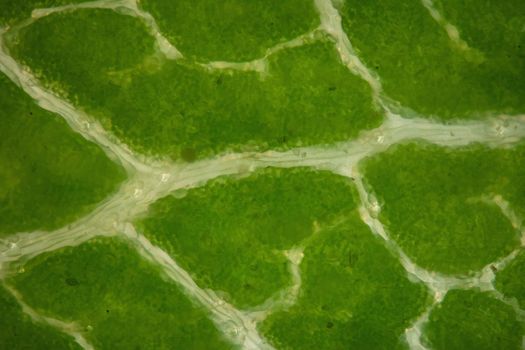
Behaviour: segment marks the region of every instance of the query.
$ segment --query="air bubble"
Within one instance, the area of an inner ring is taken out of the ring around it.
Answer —
[[[134,198],[138,198],[142,196],[143,194],[144,183],[142,181],[138,181],[135,186],[132,190],[132,193]]]
[[[227,330],[227,333],[232,337],[236,337],[240,334],[241,334],[242,329],[240,328],[242,327],[234,326]]]
[[[384,143],[384,139],[385,139],[384,135],[378,135],[376,139],[377,143],[382,144]]]
[[[163,173],[160,178],[161,182],[165,183],[169,180],[170,176],[170,174],[168,173]]]
[[[90,129],[91,127],[91,123],[87,121],[83,121],[82,124],[82,129],[86,131]]]
[[[25,273],[25,268],[24,267],[20,267],[17,272],[20,274]]]
[[[495,132],[497,136],[501,136],[504,135],[505,131],[505,126],[502,124],[496,124],[494,128]]]
[[[377,217],[381,209],[379,202],[375,199],[370,200],[369,209],[373,217]]]
[[[215,301],[214,304],[216,306],[221,306],[225,304],[225,302],[221,299],[219,299]]]
[[[90,332],[94,329],[93,328],[91,325],[87,325],[85,329],[86,329],[87,332]]]

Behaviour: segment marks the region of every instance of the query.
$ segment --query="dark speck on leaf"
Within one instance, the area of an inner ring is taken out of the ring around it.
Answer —
[[[329,86],[328,89],[330,91],[335,91],[336,90],[336,86]]]
[[[66,284],[70,286],[75,286],[79,285],[79,281],[75,278],[71,277],[69,277],[65,279]]]
[[[334,325],[333,322],[329,321],[330,322],[327,322],[326,326],[328,329],[333,328]]]

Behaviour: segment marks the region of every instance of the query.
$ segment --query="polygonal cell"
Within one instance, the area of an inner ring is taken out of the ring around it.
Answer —
[[[516,315],[512,308],[500,301],[493,298],[489,294],[471,290],[453,290],[448,292],[445,298],[430,314],[428,323],[423,329],[423,340],[431,349],[440,350],[463,350],[467,349],[488,350],[498,349],[513,350],[521,350],[521,340],[524,334],[524,328],[516,319]]]
[[[272,168],[259,171],[244,179],[220,178],[202,187],[190,190],[183,198],[166,197],[154,204],[147,215],[137,226],[153,242],[171,254],[181,266],[187,269],[201,287],[210,288],[224,292],[226,299],[243,308],[259,304],[291,283],[284,251],[298,245],[315,231],[317,226],[326,224],[345,216],[354,209],[353,190],[348,179],[322,171],[314,171],[300,168],[285,170]]]
[[[405,330],[416,316],[422,312],[428,300],[428,294],[423,285],[410,282],[396,257],[392,256],[378,237],[374,236],[354,211],[338,224],[325,229],[321,228],[308,243],[304,251],[304,258],[301,266],[302,282],[301,292],[298,301],[290,309],[273,313],[260,327],[264,335],[279,349],[389,349],[397,349],[406,348],[403,335]]]
[[[522,56],[525,33],[522,28],[524,8],[519,1],[485,1],[482,5],[477,1],[462,1],[444,0],[445,20],[449,13],[451,22],[456,20],[462,44],[456,38],[458,34],[444,23],[438,23],[420,1],[389,0],[378,2],[351,0],[345,1],[342,10],[344,28],[350,40],[368,66],[379,75],[386,94],[403,105],[423,114],[446,120],[456,118],[479,118],[486,112],[518,113],[525,111],[525,61]]]
[[[462,274],[481,269],[485,265],[509,253],[519,245],[520,235],[517,228],[512,225],[510,214],[505,208],[504,202],[515,212],[522,214],[525,210],[524,192],[525,146],[521,145],[508,149],[494,149],[479,145],[457,148],[449,148],[421,143],[396,145],[386,152],[365,160],[362,165],[366,180],[382,204],[380,219],[392,236],[410,257],[422,267],[440,272]]]
[[[51,15],[36,22],[21,32],[18,40],[13,40],[10,45],[13,54],[30,66],[49,87],[60,93],[64,94],[95,117],[133,148],[141,152],[165,155],[189,161],[229,150],[250,150],[285,149],[296,146],[342,141],[355,136],[362,130],[375,127],[381,122],[382,116],[373,103],[370,87],[341,64],[339,57],[331,42],[312,43],[279,52],[269,58],[268,72],[262,76],[256,72],[210,71],[186,61],[167,60],[154,53],[152,40],[138,19],[120,15],[107,10],[80,10],[72,13]]]
[[[228,0],[224,1],[184,0],[175,1],[165,0],[146,0],[141,2],[142,7],[154,16],[161,30],[178,49],[185,55],[207,61],[247,61],[263,56],[267,49],[277,44],[291,39],[315,28],[319,25],[319,16],[314,6],[314,1],[294,0],[283,1],[275,0]]]
[[[85,329],[84,336],[96,349],[228,349],[231,345],[227,344],[207,316],[205,311],[195,305],[172,283],[161,277],[161,272],[144,260],[127,244],[115,238],[96,239],[77,247],[70,247],[41,255],[28,262],[24,267],[25,271],[10,278],[9,282],[19,290],[25,301],[39,313],[69,322],[75,322]]]
[[[17,22],[31,17],[31,14],[34,9],[54,7],[90,1],[92,0],[25,0],[21,1],[5,0],[0,0],[0,24],[2,26],[15,24]]]
[[[518,254],[504,269],[497,273],[495,284],[496,288],[509,298],[515,298],[522,309],[525,309],[525,251],[521,250]]]
[[[25,314],[15,299],[5,288],[0,286],[0,349],[23,349],[46,350],[50,349],[63,350],[68,350],[72,349],[79,350],[83,348],[75,343],[74,339],[46,325],[36,323],[31,319],[29,315]]]
[[[107,158],[100,148],[75,134],[59,116],[50,113],[40,108],[5,76],[0,73],[0,237],[20,231],[55,229],[79,217],[112,192],[124,178],[123,170]]]

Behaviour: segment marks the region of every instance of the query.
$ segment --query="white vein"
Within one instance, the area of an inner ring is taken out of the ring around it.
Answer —
[[[26,69],[12,58],[8,53],[3,37],[4,31],[0,30],[0,71],[5,74],[37,103],[41,108],[57,114],[64,118],[71,128],[88,140],[93,142],[100,146],[110,158],[117,161],[129,170],[135,169],[144,171],[149,168],[144,161],[140,159],[125,145],[119,141],[112,135],[107,132],[100,124],[83,112],[77,109],[68,102],[62,99],[42,86],[40,82]]]
[[[432,304],[427,307],[422,314],[415,319],[411,325],[411,326],[405,329],[405,338],[410,350],[430,350],[423,342],[423,329],[429,319],[430,314],[434,308],[441,301],[435,300]]]
[[[248,312],[251,318],[257,322],[261,322],[267,318],[272,313],[278,311],[285,310],[292,306],[297,302],[302,284],[301,271],[300,266],[304,256],[304,246],[297,246],[283,252],[288,260],[288,267],[291,279],[291,284],[287,287],[279,291],[268,299],[262,304],[251,309]]]
[[[405,335],[411,350],[422,350],[426,349],[421,340],[421,330],[428,318],[428,314],[436,304],[441,302],[450,289],[470,289],[475,288],[484,292],[489,292],[498,299],[513,307],[519,317],[523,317],[524,313],[518,306],[516,301],[507,299],[495,289],[494,283],[496,276],[496,272],[502,269],[517,256],[521,248],[516,249],[507,255],[487,264],[480,271],[464,276],[451,276],[421,268],[411,260],[396,242],[392,240],[378,217],[381,210],[379,203],[371,190],[366,189],[361,175],[355,167],[344,167],[337,172],[352,178],[358,192],[361,204],[359,210],[361,218],[369,227],[372,232],[384,240],[386,247],[390,249],[397,258],[407,273],[410,280],[423,282],[430,290],[435,301],[406,331]],[[510,208],[508,203],[499,195],[495,195],[494,201],[513,225],[521,222]]]
[[[181,164],[160,163],[135,154],[87,115],[47,90],[26,70],[11,58],[0,37],[0,70],[16,83],[43,108],[61,115],[73,129],[87,139],[101,146],[111,158],[120,162],[130,172],[130,177],[113,196],[107,199],[89,214],[64,228],[50,232],[17,233],[0,242],[0,276],[10,273],[22,262],[44,252],[79,244],[96,236],[113,235],[119,231],[133,242],[142,255],[162,267],[168,276],[181,285],[184,291],[212,312],[215,323],[233,342],[247,349],[271,348],[256,330],[257,318],[281,307],[287,307],[295,302],[301,286],[300,265],[303,249],[295,248],[288,251],[289,265],[292,281],[291,287],[283,290],[279,298],[274,299],[256,312],[243,312],[226,303],[213,292],[200,289],[186,272],[164,251],[154,246],[128,224],[145,212],[150,204],[174,191],[199,186],[218,176],[250,173],[259,168],[268,166],[283,167],[306,166],[329,170],[354,178],[361,201],[360,213],[363,220],[399,258],[409,277],[424,282],[434,294],[436,302],[440,301],[449,289],[478,287],[495,293],[493,268],[501,268],[516,256],[516,251],[489,265],[473,276],[451,277],[424,270],[414,264],[389,236],[377,218],[380,207],[373,194],[366,190],[359,173],[354,170],[360,160],[380,152],[397,143],[418,139],[448,147],[458,147],[478,142],[494,147],[511,147],[525,137],[525,116],[495,116],[484,121],[472,121],[443,124],[427,119],[406,119],[387,111],[387,118],[381,126],[373,130],[362,132],[356,140],[324,146],[301,147],[285,152],[271,151],[227,154],[185,165]],[[321,17],[321,29],[332,37],[343,62],[348,68],[368,82],[378,103],[382,105],[380,80],[359,59],[341,25],[341,17],[330,0],[314,0]],[[175,59],[182,56],[160,33],[153,17],[138,8],[135,0],[103,0],[33,11],[33,18],[20,24],[25,25],[50,13],[86,8],[107,8],[139,17],[145,22],[166,57]],[[266,72],[266,57],[280,50],[301,45],[310,40],[314,40],[317,30],[268,49],[265,57],[249,62],[212,62],[206,65],[209,69],[236,69]],[[420,342],[420,329],[428,317],[429,309],[407,330],[406,336],[413,349],[424,349]],[[503,199],[496,197],[495,201],[513,224],[517,222]],[[27,314],[38,316],[27,306],[21,304]],[[46,320],[62,327],[68,325],[55,320]]]
[[[75,245],[81,243],[83,235],[90,237],[97,234],[106,234],[113,226],[123,222],[129,222],[145,212],[150,204],[176,190],[199,186],[214,178],[225,175],[248,174],[260,168],[269,166],[285,168],[303,166],[340,172],[342,168],[355,166],[362,159],[383,151],[392,145],[416,139],[444,146],[457,147],[480,142],[492,147],[511,147],[525,137],[525,117],[499,118],[491,120],[445,125],[422,119],[404,119],[397,116],[391,116],[379,128],[364,132],[357,139],[328,146],[316,146],[296,148],[285,152],[270,151],[259,153],[253,152],[228,154],[189,164],[168,164],[158,168],[144,167],[137,167],[137,171],[121,187],[119,191],[86,216],[66,227],[52,232],[19,233],[0,243],[0,265],[68,245]],[[9,239],[17,242],[16,253],[10,248]],[[501,133],[500,126],[505,125],[505,132]],[[2,67],[2,59],[0,55],[0,70]],[[105,230],[97,230],[102,225]],[[98,134],[93,139],[98,140]],[[72,232],[70,237],[67,232]]]
[[[433,0],[421,0],[422,5],[427,9],[431,17],[444,29],[452,43],[461,50],[467,51],[472,50],[466,42],[461,38],[457,27],[446,20],[436,7]]]
[[[215,323],[218,329],[235,344],[239,345],[244,349],[274,349],[259,334],[256,328],[256,322],[245,313],[240,311],[217,296],[214,291],[201,289],[193,280],[187,271],[183,269],[163,250],[151,244],[147,238],[137,232],[132,225],[127,225],[123,233],[135,246],[138,252],[145,258],[162,267],[163,272],[170,278],[181,286],[182,290],[189,296],[205,307],[211,314],[211,318]]]
[[[313,42],[318,39],[319,28],[287,41],[279,43],[272,47],[267,49],[264,56],[251,61],[239,62],[219,61],[215,61],[199,64],[203,67],[209,70],[227,70],[250,71],[256,72],[262,75],[263,77],[269,73],[269,65],[268,58],[273,55],[283,50],[302,46],[309,42]]]
[[[348,37],[342,28],[341,17],[331,0],[315,0],[315,4],[321,19],[321,28],[334,39],[336,48],[340,55],[342,61],[350,70],[363,79],[369,84],[372,90],[375,101],[384,107],[384,104],[380,96],[382,92],[382,86],[376,74],[366,67],[366,66],[357,55]]]
[[[18,291],[11,286],[5,283],[1,284],[12,294],[24,313],[28,315],[34,322],[44,324],[56,329],[70,336],[85,350],[94,350],[94,348],[84,337],[82,333],[84,328],[73,322],[69,323],[49,317],[41,315],[24,302],[22,297]]]

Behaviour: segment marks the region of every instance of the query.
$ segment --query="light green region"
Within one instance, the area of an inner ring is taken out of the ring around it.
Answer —
[[[286,260],[283,250],[292,248],[311,235],[318,225],[328,224],[353,210],[355,206],[352,187],[348,179],[322,171],[314,171],[300,168],[294,169],[279,169],[269,168],[255,173],[245,178],[219,178],[202,187],[190,190],[183,198],[167,197],[154,204],[150,209],[147,217],[140,222],[139,227],[149,239],[172,255],[182,267],[189,271],[200,286],[225,292],[227,300],[242,308],[257,305],[291,283]]]
[[[411,143],[394,146],[386,152],[365,160],[361,166],[364,170],[367,183],[376,194],[382,207],[380,218],[392,237],[415,262],[425,268],[446,273],[461,274],[480,269],[490,262],[509,253],[519,245],[520,235],[493,200],[496,195],[510,203],[510,208],[521,215],[525,214],[525,146],[522,144],[511,149],[493,149],[480,145],[452,149],[423,143]]]
[[[113,192],[125,176],[123,170],[109,160],[100,149],[73,132],[61,118],[40,108],[21,90],[0,73],[0,236],[22,231],[57,229],[91,210],[95,204],[104,199],[109,193]]]
[[[34,9],[54,7],[90,1],[91,0],[0,0],[0,26],[11,25],[15,24],[20,21],[31,17],[31,13]]]
[[[204,61],[249,61],[264,56],[267,49],[281,42],[287,41],[316,28],[319,24],[319,15],[315,9],[313,0],[289,0],[285,1],[277,0],[231,0],[219,1],[197,0],[146,0],[141,2],[142,7],[154,16],[161,30],[178,49],[185,55]]]
[[[525,8],[520,1],[474,1],[446,1],[445,16],[451,14],[449,20],[458,25],[460,34],[465,34],[464,39],[472,48],[466,49],[449,38],[445,29],[434,20],[419,0],[402,1],[398,0],[368,1],[346,0],[342,9],[343,26],[351,42],[367,65],[378,74],[386,95],[421,114],[445,120],[456,118],[478,118],[488,112],[519,113],[525,111],[525,54],[523,46],[525,39],[523,16]]]
[[[282,149],[303,145],[324,144],[346,140],[355,136],[362,130],[378,126],[382,119],[381,113],[374,107],[370,87],[342,65],[333,44],[328,42],[317,43],[282,51],[269,58],[268,74],[262,76],[254,72],[211,71],[187,61],[167,61],[154,52],[153,40],[139,20],[107,10],[80,10],[72,13],[51,15],[40,20],[23,30],[11,46],[14,54],[34,70],[52,88],[59,92],[64,91],[69,98],[84,108],[133,148],[143,153],[168,156],[189,161],[227,151]]]
[[[66,335],[46,325],[35,323],[28,315],[24,314],[21,308],[13,297],[5,288],[0,286],[0,349],[16,349],[47,350],[52,349],[57,350],[76,349],[81,349],[81,347],[75,343],[73,339]]]
[[[84,336],[97,349],[150,349],[154,350],[167,349],[229,349],[231,345],[226,344],[204,311],[193,305],[181,292],[176,285],[162,278],[160,270],[139,257],[132,247],[116,238],[95,239],[76,247],[69,247],[50,253],[40,255],[27,263],[24,267],[26,271],[8,279],[22,294],[26,302],[41,314],[48,315],[67,321],[76,322],[85,328]]]
[[[483,293],[472,290],[453,290],[448,292],[444,300],[431,312],[428,323],[424,328],[424,340],[433,350],[464,350],[468,349],[485,350],[503,349],[508,350],[517,350],[522,349],[521,344],[524,333],[523,327],[516,319],[516,315],[511,307],[493,298],[487,293]]]
[[[272,314],[261,326],[263,332],[278,349],[326,349],[383,349],[387,350],[407,348],[404,338],[404,332],[410,325],[415,317],[423,311],[428,300],[428,294],[423,285],[409,282],[404,270],[395,257],[390,254],[379,239],[371,233],[355,212],[346,216],[345,220],[333,227],[322,229],[310,240],[304,252],[304,259],[301,266],[302,282],[301,293],[298,302],[288,310]]]
[[[515,298],[522,309],[525,309],[525,251],[522,249],[516,257],[501,271],[497,273],[497,277],[495,283],[496,288],[509,298]]]

